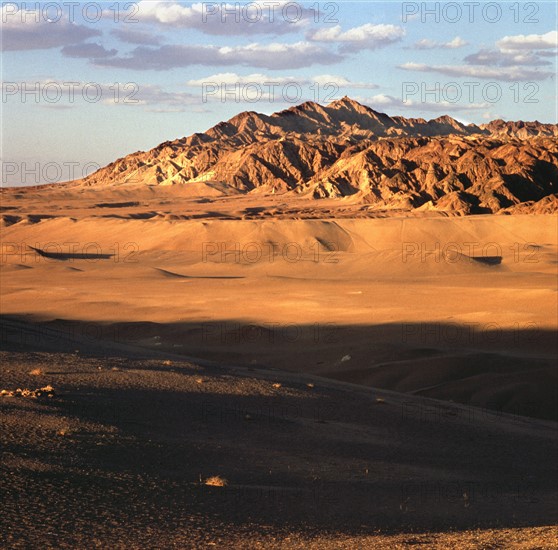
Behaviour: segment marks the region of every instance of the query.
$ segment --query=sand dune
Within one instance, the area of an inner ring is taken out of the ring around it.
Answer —
[[[54,214],[35,215],[38,203],[44,213],[46,192],[29,190],[24,201],[7,192],[5,204],[12,207],[3,231],[2,296],[3,314],[15,318],[32,315],[37,321],[69,320],[98,327],[134,324],[142,328],[129,341],[191,356],[244,365],[256,364],[426,395],[547,418],[557,417],[556,396],[548,389],[555,379],[552,366],[556,356],[556,283],[557,217],[549,215],[444,217],[359,218],[359,211],[337,205],[342,214],[335,219],[312,219],[310,203],[302,201],[296,205],[303,219],[265,219],[260,212],[284,207],[278,197],[257,208],[247,206],[245,197],[222,199],[211,204],[220,217],[197,219],[193,213],[206,205],[178,195],[175,204],[162,192],[155,210],[145,210],[146,190],[134,200],[122,191],[76,195],[62,189],[52,200]],[[112,206],[91,211],[88,202]],[[243,219],[250,207],[254,219]]]

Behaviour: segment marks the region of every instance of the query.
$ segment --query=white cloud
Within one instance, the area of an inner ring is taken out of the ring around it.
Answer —
[[[469,43],[457,36],[449,42],[439,42],[426,38],[417,41],[414,45],[415,48],[421,50],[442,48],[451,49],[455,49],[463,47]]]
[[[277,0],[273,2],[259,1],[252,1],[246,4],[218,2],[202,2],[189,5],[173,2],[146,0],[141,0],[138,4],[139,11],[137,16],[140,21],[151,22],[171,27],[196,29],[206,34],[221,35],[285,34],[296,31],[302,26],[313,16],[313,11],[302,8],[300,4],[284,0]]]
[[[467,42],[457,35],[455,38],[445,44],[445,47],[452,49],[460,48],[463,47],[469,43]]]
[[[484,79],[490,79],[508,81],[540,80],[552,76],[553,72],[516,66],[502,67],[496,67],[465,65],[432,65],[410,62],[398,66],[399,68],[410,71],[427,72],[431,72],[443,74],[454,77],[470,77]]]
[[[556,48],[558,48],[558,31],[554,30],[546,33],[547,34],[539,34],[506,36],[497,42],[496,41],[496,46],[503,51],[510,50],[521,50],[525,49],[530,50]]]
[[[324,42],[341,43],[340,50],[346,52],[354,52],[369,49],[377,49],[392,44],[401,40],[405,34],[405,30],[399,26],[384,24],[374,24],[368,23],[358,27],[343,31],[340,25],[326,28],[322,28],[308,35],[309,39],[316,42]]]

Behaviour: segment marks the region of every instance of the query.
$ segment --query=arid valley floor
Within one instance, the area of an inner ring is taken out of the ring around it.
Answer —
[[[557,548],[556,445],[556,328],[557,216],[528,214],[449,217],[440,213],[379,214],[351,201],[243,195],[197,194],[190,188],[52,188],[2,190],[2,391],[2,547],[213,548]],[[224,487],[206,484],[212,475],[224,479]],[[17,390],[47,388],[34,397]]]

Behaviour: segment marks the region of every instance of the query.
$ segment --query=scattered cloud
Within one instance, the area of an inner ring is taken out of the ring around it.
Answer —
[[[454,77],[467,77],[508,81],[542,80],[547,78],[554,74],[554,72],[517,66],[497,67],[465,65],[433,65],[410,62],[397,66],[400,68],[408,71],[421,72],[430,72],[448,75]]]
[[[275,43],[263,45],[255,43],[243,46],[220,48],[219,52],[222,57],[226,58],[229,64],[234,62],[256,67],[261,67],[279,69],[293,69],[307,67],[316,64],[332,64],[342,60],[342,57],[328,50],[310,43],[301,41],[296,43],[290,44]]]
[[[247,45],[221,47],[210,45],[166,45],[155,48],[140,46],[134,49],[129,57],[115,57],[108,59],[95,59],[94,63],[98,65],[138,70],[164,70],[195,65],[222,66],[241,65],[272,69],[293,69],[307,67],[316,64],[333,64],[341,61],[343,57],[316,45],[304,41],[291,44],[272,43],[268,44],[251,43]]]
[[[138,30],[127,28],[118,29],[112,30],[113,35],[123,42],[140,45],[150,45],[155,46],[161,43],[160,37],[147,31]]]
[[[554,73],[549,70],[541,69],[552,64],[547,58],[555,55],[558,42],[558,34],[555,30],[544,34],[506,36],[495,43],[496,48],[482,49],[465,57],[462,65],[434,65],[422,63],[408,62],[397,67],[410,71],[439,73],[454,77],[468,77],[506,81],[542,80],[551,77]],[[466,44],[461,38],[457,37],[445,45],[430,39],[423,39],[416,43],[415,47],[419,49],[431,49],[439,47],[452,47],[457,48]]]
[[[558,48],[558,31],[554,30],[546,33],[547,34],[540,34],[505,36],[495,44],[501,50],[521,50],[554,49]]]
[[[457,36],[449,42],[440,42],[425,38],[418,41],[414,44],[414,48],[419,50],[436,49],[440,48],[451,49],[457,49],[468,45],[468,42]]]
[[[117,50],[115,49],[108,50],[99,44],[95,43],[83,43],[79,44],[76,44],[63,47],[61,52],[65,57],[80,58],[104,58],[113,56],[117,54]]]
[[[308,34],[308,39],[315,42],[321,42],[340,43],[340,52],[357,52],[363,50],[371,50],[381,48],[397,42],[401,40],[405,34],[405,30],[398,26],[387,24],[372,24],[368,23],[358,27],[343,31],[340,25],[326,28],[322,28]]]
[[[506,36],[496,42],[496,49],[483,49],[464,58],[464,60],[467,64],[497,67],[505,67],[524,66],[531,67],[549,65],[552,63],[545,57],[555,56],[558,43],[558,34],[555,30],[539,36],[538,34],[526,35]]]
[[[176,2],[143,0],[138,3],[138,11],[137,18],[142,22],[149,22],[170,27],[195,29],[206,34],[217,35],[244,35],[265,34],[280,35],[298,31],[314,15],[313,11],[303,8],[300,4],[286,0],[266,1],[252,1],[247,4],[218,2],[203,2],[186,5]]]
[[[18,13],[16,18],[8,9],[8,4],[1,7],[2,25],[1,51],[32,50],[42,50],[80,43],[90,38],[101,35],[100,31],[83,25],[79,25],[62,18],[55,22],[50,22],[44,18],[40,11],[24,10]]]
[[[334,85],[341,87],[375,89],[379,87],[376,83],[353,82],[342,76],[325,74],[307,77],[283,76],[276,76],[259,73],[254,73],[246,75],[241,75],[229,72],[230,73],[220,73],[208,76],[202,79],[190,80],[186,82],[186,86],[201,86],[205,84],[212,83],[222,86],[238,84],[254,84],[262,86],[269,86],[270,84],[285,85],[292,83],[309,86],[318,82],[319,86]]]
[[[539,66],[552,64],[547,60],[542,58],[535,53],[527,51],[526,52],[489,50],[485,49],[465,57],[464,60],[467,64],[474,65],[480,65],[498,67],[508,67],[522,65],[531,66]]]

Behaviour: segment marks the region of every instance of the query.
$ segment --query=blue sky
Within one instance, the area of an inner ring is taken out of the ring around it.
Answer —
[[[161,142],[203,131],[243,110],[272,113],[309,99],[327,103],[346,94],[384,113],[430,119],[447,113],[459,120],[479,124],[496,118],[556,122],[556,6],[554,2],[312,2],[285,1],[181,3],[145,1],[135,3],[90,2],[87,13],[79,3],[2,3],[2,160],[9,165],[3,172],[3,183],[18,183],[23,167],[28,171],[27,184],[73,177],[134,151],[149,149]]]

